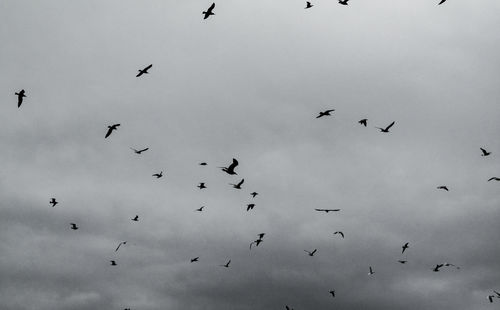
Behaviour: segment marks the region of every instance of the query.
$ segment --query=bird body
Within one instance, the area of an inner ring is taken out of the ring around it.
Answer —
[[[77,230],[80,228],[74,223],[70,223],[72,231],[73,230]]]
[[[443,264],[437,264],[433,270],[435,272],[439,272],[439,269],[443,267],[445,265]]]
[[[234,170],[238,165],[239,164],[237,160],[233,158],[233,160],[231,164],[227,167],[218,167],[223,171],[231,175],[237,175],[237,174]]]
[[[348,5],[348,1],[350,0],[339,0],[339,2],[338,0],[339,4],[344,5]]]
[[[327,213],[330,212],[337,212],[341,210],[339,209],[319,209],[317,208],[314,210]]]
[[[332,290],[328,292],[333,296],[331,297],[335,297],[335,290]]]
[[[444,4],[442,3],[446,2],[446,0],[442,0],[437,4],[439,5]]]
[[[148,150],[150,148],[146,148],[139,150],[133,148],[129,148],[131,149],[135,152],[133,153],[139,154],[139,155],[144,152]]]
[[[58,204],[58,203],[55,198],[50,198],[52,199],[48,202],[53,205],[52,206],[52,207],[56,207],[54,206]]]
[[[408,262],[405,260],[398,260],[399,263],[404,264]]]
[[[140,72],[135,76],[138,77],[139,77],[143,75],[143,74],[147,74],[149,73],[148,71],[152,66],[152,64],[150,64],[150,65],[146,67],[143,69],[137,70]]]
[[[307,0],[305,9],[308,9],[314,6],[308,1]]]
[[[402,246],[402,255],[405,251],[405,250],[409,248],[409,244],[408,246],[409,243],[408,242],[406,243]]]
[[[20,107],[23,102],[23,98],[26,97],[25,92],[25,90],[23,89],[20,91],[15,93],[18,97],[18,108]]]
[[[253,204],[247,204],[247,211],[252,210],[253,210],[253,209],[255,206],[255,204],[251,203]]]
[[[204,189],[208,187],[206,187],[204,182],[200,182],[202,183],[198,183],[200,184],[197,186],[199,189]]]
[[[358,122],[358,123],[365,126],[366,128],[367,126],[367,119],[363,119],[359,121]]]
[[[385,133],[388,133],[390,128],[395,124],[395,122],[394,120],[391,124],[384,128],[379,127],[375,127],[378,128],[381,132]]]
[[[214,3],[206,10],[208,11],[203,11],[202,14],[204,14],[204,19],[206,19],[212,15],[215,15],[215,13],[213,13],[213,9],[215,8],[215,3]]]
[[[194,257],[196,258],[192,258],[190,261],[191,263],[196,262],[200,261],[199,260],[199,257]]]
[[[369,267],[369,271],[368,275],[373,275],[374,273],[374,272],[371,266]]]
[[[311,252],[310,252],[306,250],[303,250],[308,253],[308,255],[312,257],[313,255],[314,257],[314,255],[317,251],[317,249],[315,249]]]
[[[108,130],[105,136],[105,138],[108,138],[114,130],[117,130],[120,125],[121,124],[113,124],[115,125],[108,126]]]
[[[161,173],[156,173],[151,176],[153,176],[157,178],[157,179],[162,177],[163,175],[163,171],[159,172]]]
[[[135,221],[137,222],[139,220],[139,216],[137,214],[135,217],[130,220]]]
[[[117,266],[117,264],[115,260],[110,260],[111,265],[113,266]]]
[[[206,206],[203,206],[199,208],[194,211],[202,212],[205,207]]]
[[[249,195],[253,196],[251,197],[254,198],[259,194],[257,192],[253,192]]]
[[[336,110],[332,109],[329,109],[331,110],[326,110],[322,112],[319,112],[319,115],[315,118],[320,118],[324,116],[329,116],[332,114],[330,113]]]
[[[488,156],[492,153],[490,152],[489,152],[485,149],[484,148],[480,148],[480,149],[482,152],[481,156]]]

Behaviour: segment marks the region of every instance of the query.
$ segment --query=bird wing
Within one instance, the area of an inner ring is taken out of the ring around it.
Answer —
[[[123,243],[121,242],[115,250],[115,252],[118,251],[118,250]]]
[[[238,166],[239,163],[238,162],[234,157],[232,163],[228,168],[229,171],[234,170],[235,167]]]
[[[486,155],[487,151],[485,149],[481,148],[480,149],[484,155],[485,153]]]
[[[443,4],[446,0],[442,0],[437,4],[439,5]]]
[[[208,9],[209,13],[210,12],[215,8],[215,3],[213,3]]]
[[[113,130],[112,128],[108,128],[108,130],[105,136],[105,138],[109,137]]]
[[[319,209],[317,208],[314,210],[319,211],[326,211],[326,209]]]
[[[335,109],[329,109],[331,110],[327,110],[324,112],[329,113],[335,111]]]
[[[395,123],[395,121],[393,121],[390,125],[385,128],[385,130],[389,130]]]
[[[149,70],[152,66],[152,64],[150,64],[150,65],[144,68],[143,71],[145,71]]]
[[[314,249],[311,253],[312,254],[314,254],[317,250],[318,249]]]
[[[344,233],[343,232],[339,232],[339,233],[342,237],[343,239],[344,237]]]
[[[18,96],[18,109],[20,107],[23,101],[23,98],[20,93]]]
[[[242,179],[237,185],[237,186],[241,186],[244,182],[244,179]]]
[[[150,148],[146,148],[141,150],[138,152],[143,152],[148,150]]]

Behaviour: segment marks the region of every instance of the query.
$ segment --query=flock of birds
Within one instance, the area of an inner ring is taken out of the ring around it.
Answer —
[[[228,167],[217,167],[229,175],[237,175],[236,169],[240,163],[234,157]],[[258,247],[264,240],[265,233],[259,233],[256,239],[250,242],[249,248],[250,250],[254,247]],[[20,108],[27,96],[25,90],[23,89],[16,93],[18,109]],[[438,263],[435,267],[431,269],[434,272],[439,272],[442,267],[454,267],[456,270],[461,268],[451,263],[443,262],[445,263]],[[104,138],[107,139],[122,125],[118,123],[108,126]],[[214,15],[215,3],[213,3],[207,10],[202,12],[204,20]],[[331,116],[335,109],[329,109],[324,111],[320,111],[316,118],[321,118]],[[151,64],[142,69],[138,69],[137,78],[149,73],[149,70],[154,66]],[[391,128],[395,125],[395,120],[385,127],[375,127],[382,133],[389,133]],[[245,180],[243,177],[238,183],[228,183],[235,189],[241,190]],[[493,290],[493,294],[487,296],[488,301],[493,303],[494,298],[500,298],[500,292]],[[140,155],[150,149],[148,147],[140,149],[129,147],[134,153]],[[328,213],[341,211],[341,209],[324,209],[316,208],[315,211]],[[313,257],[319,250],[314,248],[312,251],[304,250],[308,256]],[[489,156],[492,154],[484,148],[480,148],[481,156]],[[53,208],[60,203],[55,198],[51,198],[49,203]],[[410,248],[408,241],[402,245],[402,255]],[[365,118],[358,121],[360,125],[367,127],[369,120]],[[218,266],[230,269],[231,259],[228,259],[224,264]],[[127,241],[121,241],[114,251],[117,252],[123,246],[127,244]],[[201,182],[196,186],[201,190],[208,188],[205,182]],[[246,212],[254,209],[255,203],[246,204]],[[373,276],[375,273],[373,266],[368,266],[368,275]],[[441,185],[436,187],[439,190],[450,191],[447,185]],[[163,170],[157,173],[151,175],[158,179],[163,177]],[[199,262],[200,256],[190,258],[190,263],[194,263]],[[75,230],[80,229],[76,223],[70,223],[70,229]],[[341,231],[337,231],[332,234],[340,236],[344,240],[345,234]],[[338,0],[339,4],[344,5],[348,5],[349,0]],[[500,177],[491,177],[487,181],[500,181]],[[199,212],[203,212],[206,206],[202,206],[193,211]],[[116,260],[109,260],[111,266],[117,266],[118,264]],[[139,222],[139,214],[130,219],[135,222]],[[308,9],[314,6],[308,1],[305,8]],[[259,194],[254,191],[249,194],[254,198]],[[397,260],[401,264],[406,264],[408,260]],[[335,297],[335,290],[330,290],[328,293]],[[294,309],[285,304],[285,310],[292,310]],[[199,166],[206,166],[207,162],[200,162]],[[438,5],[442,4],[447,0],[441,0]],[[126,308],[123,310],[130,310],[130,308]]]

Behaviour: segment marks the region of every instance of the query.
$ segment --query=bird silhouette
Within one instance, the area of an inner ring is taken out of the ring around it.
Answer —
[[[409,247],[409,243],[408,242],[406,243],[402,246],[402,253],[404,253],[406,249],[410,248]]]
[[[240,179],[242,180],[240,182],[236,184],[231,184],[231,183],[229,184],[233,186],[233,188],[237,189],[241,189],[241,185],[244,183],[244,179]]]
[[[442,0],[437,4],[440,5],[447,1],[448,0]]]
[[[199,164],[199,165],[204,166],[208,165],[207,164],[206,162],[202,162],[200,163]]]
[[[135,149],[130,147],[130,149],[131,149],[135,152],[133,153],[140,154],[148,150],[150,148],[146,148],[139,150]]]
[[[329,293],[333,296],[331,297],[335,297],[335,290],[330,290]]]
[[[320,118],[324,116],[328,116],[332,115],[330,113],[336,110],[332,109],[329,109],[331,110],[322,111],[324,112],[319,112],[319,115],[315,118]]]
[[[231,260],[229,260],[226,264],[223,265],[219,265],[219,266],[227,268],[229,268],[229,266],[231,262]]]
[[[433,271],[435,272],[439,272],[439,269],[443,267],[445,265],[443,264],[438,264],[434,267]]]
[[[493,303],[493,298],[496,296],[492,295],[489,295],[488,298],[489,302],[492,303]]]
[[[191,263],[196,262],[200,261],[199,260],[199,257],[194,257],[196,258],[192,258],[190,261]]]
[[[375,128],[378,128],[381,132],[388,133],[390,128],[395,124],[395,121],[392,122],[392,123],[385,128],[377,127]]]
[[[51,198],[51,201],[50,199],[49,204],[52,204],[52,207],[55,207],[58,203],[55,198]]]
[[[489,152],[483,148],[480,148],[480,149],[482,152],[481,156],[488,156],[492,153],[490,152]]]
[[[350,0],[339,0],[339,2],[338,0],[339,4],[344,5],[348,5],[348,1]]]
[[[308,1],[307,0],[305,9],[308,9],[314,6]]]
[[[253,192],[249,194],[253,197],[251,198],[255,198],[258,194],[257,192]]]
[[[156,173],[151,176],[153,176],[157,178],[157,179],[162,177],[163,176],[163,172],[161,171],[160,173]]]
[[[206,206],[203,206],[199,208],[194,211],[202,212],[205,207]]]
[[[265,235],[265,233],[261,233],[259,234],[258,235],[259,239],[263,239],[263,238]]]
[[[303,250],[308,253],[308,255],[312,257],[313,255],[314,257],[314,255],[317,251],[317,249],[315,249],[311,252],[310,252],[306,250]]]
[[[204,182],[200,182],[202,183],[198,183],[200,184],[197,186],[199,189],[204,189],[208,187],[206,187]]]
[[[148,71],[152,66],[152,64],[150,64],[150,65],[146,67],[143,69],[137,70],[140,72],[135,76],[138,77],[139,77],[143,75],[143,74],[147,74],[149,73]]]
[[[255,246],[259,246],[260,243],[263,242],[263,239],[260,238],[256,240],[251,242],[250,245],[250,251],[251,249],[253,244],[255,244]]]
[[[398,260],[399,263],[403,264],[407,263],[407,260]]]
[[[231,175],[237,175],[237,174],[234,170],[238,165],[239,164],[237,160],[233,158],[233,160],[231,164],[227,167],[218,167],[223,171]]]
[[[359,121],[358,122],[358,123],[365,126],[366,128],[367,126],[367,119],[363,119]]]
[[[333,235],[338,234],[343,238],[344,238],[344,233],[341,231],[337,231],[333,233],[335,234]]]
[[[488,182],[493,180],[498,181],[500,181],[500,178],[498,177],[490,177],[492,178],[488,179]]]
[[[117,264],[115,260],[110,260],[111,266],[117,266]]]
[[[446,191],[450,191],[449,190],[447,187],[448,186],[438,186],[437,189],[441,189]]]
[[[113,131],[118,129],[118,126],[120,126],[120,124],[113,124],[115,125],[108,126],[108,130],[105,136],[105,138],[109,137]]]
[[[128,241],[123,241],[122,243],[121,241],[115,250],[115,252],[117,252],[121,246],[121,245],[125,245],[127,242]]]
[[[20,107],[23,102],[23,98],[26,97],[25,92],[25,90],[23,89],[20,91],[15,93],[18,97],[18,108]]]
[[[341,210],[339,209],[320,209],[316,208],[315,210],[321,212],[326,212],[324,213],[333,212],[337,212]]]
[[[374,272],[371,266],[369,267],[369,271],[368,275],[373,275],[374,273]]]
[[[247,208],[246,211],[253,210],[253,209],[255,206],[255,204],[251,203],[253,204],[247,204]]]
[[[80,228],[74,223],[70,223],[72,231],[73,230],[77,230]]]
[[[207,19],[209,16],[214,15],[216,14],[212,12],[215,7],[215,3],[214,3],[206,10],[208,11],[203,11],[202,14],[204,14],[204,18],[202,19]]]
[[[139,216],[137,214],[135,217],[130,220],[135,221],[137,222],[139,220]]]

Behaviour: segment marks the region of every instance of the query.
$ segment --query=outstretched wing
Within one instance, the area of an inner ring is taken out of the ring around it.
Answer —
[[[244,179],[242,179],[237,185],[238,187],[242,185],[244,183]]]
[[[390,125],[385,128],[386,131],[390,129],[395,123],[395,121],[393,121]]]
[[[234,157],[232,163],[228,168],[229,171],[234,170],[239,163],[238,162]]]
[[[105,138],[109,137],[113,130],[112,128],[108,128],[108,130],[105,136]]]
[[[211,12],[215,7],[215,3],[214,3],[208,8],[208,12]]]

